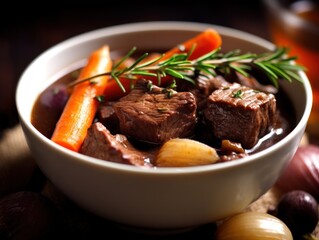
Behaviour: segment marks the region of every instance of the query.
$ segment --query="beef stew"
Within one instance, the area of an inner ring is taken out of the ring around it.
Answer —
[[[179,138],[190,138],[206,144],[214,148],[220,157],[217,162],[230,161],[258,152],[274,144],[286,136],[295,125],[295,115],[294,110],[286,107],[291,105],[290,101],[281,88],[276,91],[271,87],[261,84],[254,79],[243,81],[243,76],[235,74],[231,77],[220,74],[215,77],[204,77],[200,75],[193,75],[197,80],[195,85],[178,79],[174,79],[175,87],[154,85],[151,81],[144,78],[138,80],[131,92],[116,101],[100,101],[98,110],[93,124],[89,130],[80,152],[87,155],[101,159],[121,163],[147,167],[156,167],[156,156],[162,145],[170,139]],[[50,138],[61,113],[69,94],[67,90],[67,83],[74,81],[77,77],[80,69],[68,73],[42,92],[34,106],[32,117],[32,123],[45,137]]]

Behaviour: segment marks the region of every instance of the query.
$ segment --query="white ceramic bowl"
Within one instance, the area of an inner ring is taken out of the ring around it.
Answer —
[[[211,222],[231,215],[244,209],[250,204],[271,188],[291,159],[304,133],[312,104],[311,89],[307,78],[303,72],[300,73],[304,80],[304,84],[292,83],[285,83],[281,85],[288,93],[296,110],[298,123],[291,133],[281,141],[261,152],[243,159],[214,165],[180,168],[144,169],[132,166],[99,160],[70,151],[52,142],[37,131],[30,122],[31,110],[38,94],[57,78],[57,74],[63,72],[63,69],[84,59],[93,51],[105,43],[109,44],[113,50],[131,49],[132,45],[142,49],[168,49],[194,36],[208,27],[213,27],[220,33],[223,39],[223,49],[227,51],[237,48],[247,51],[259,53],[274,49],[274,45],[267,41],[252,35],[240,31],[219,26],[198,23],[180,22],[148,22],[129,24],[105,28],[80,35],[65,41],[49,49],[33,61],[24,72],[18,84],[16,94],[16,103],[24,133],[30,148],[39,166],[47,177],[65,194],[75,203],[93,213],[121,224],[143,228],[168,229],[186,228]]]

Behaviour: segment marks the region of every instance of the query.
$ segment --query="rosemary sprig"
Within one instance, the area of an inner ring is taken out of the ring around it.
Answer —
[[[235,50],[224,53],[221,52],[221,48],[216,49],[194,60],[189,60],[190,53],[183,53],[177,54],[165,60],[162,60],[164,54],[150,61],[142,62],[148,55],[148,53],[143,54],[130,66],[119,70],[119,65],[124,62],[127,58],[131,57],[136,50],[134,46],[113,68],[112,71],[103,73],[87,78],[76,81],[70,84],[73,85],[105,75],[110,75],[116,81],[124,93],[125,89],[122,84],[120,78],[124,77],[133,81],[140,76],[148,76],[157,77],[160,86],[161,78],[168,75],[178,79],[182,79],[195,84],[194,76],[195,72],[204,73],[211,76],[215,76],[219,73],[227,73],[233,70],[245,76],[250,76],[252,68],[258,69],[263,72],[275,87],[279,88],[279,80],[282,79],[290,82],[295,81],[303,82],[297,71],[306,70],[304,66],[298,65],[294,61],[297,57],[287,57],[288,48],[278,48],[273,52],[269,52],[260,54],[250,53],[241,54],[240,50]]]

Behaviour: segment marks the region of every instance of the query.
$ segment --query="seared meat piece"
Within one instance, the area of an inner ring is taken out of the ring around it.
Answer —
[[[196,99],[197,106],[197,110],[201,110],[206,106],[206,102],[207,98],[212,92],[221,87],[225,87],[229,85],[231,83],[227,82],[221,75],[215,77],[204,75],[199,75],[196,79],[196,83],[195,85],[191,83],[184,80],[177,80],[177,91],[181,92],[181,91],[193,93]]]
[[[204,117],[210,127],[211,125],[215,137],[222,139],[227,139],[232,141],[241,143],[243,147],[248,149],[253,147],[258,142],[259,138],[266,134],[269,131],[275,120],[276,112],[276,100],[274,95],[260,92],[237,83],[234,83],[228,87],[219,89],[213,92],[209,97],[207,101],[207,107],[204,112]]]
[[[222,76],[211,77],[203,76],[202,75],[197,78],[197,84],[196,88],[191,92],[196,96],[198,107],[201,110],[206,107],[207,98],[212,92],[221,87],[227,87],[230,83],[225,80]]]
[[[196,122],[196,111],[197,107],[194,95],[189,92],[177,92],[170,89],[168,93],[165,89],[154,86],[150,87],[150,82],[145,80],[138,80],[136,83],[135,88],[127,95],[114,104],[114,110],[119,119],[121,133],[129,137],[142,141],[157,144],[161,144],[172,138],[183,137],[188,137],[192,135]]]
[[[97,121],[101,122],[112,134],[118,133],[119,131],[119,121],[115,113],[112,102],[111,104],[109,101],[108,103],[100,105],[97,112]]]
[[[232,70],[226,74],[224,74],[225,77],[228,82],[232,83],[236,82],[244,86],[250,87],[250,88],[264,92],[269,93],[276,94],[278,91],[278,89],[272,85],[267,84],[267,85],[262,84],[263,77],[264,79],[265,77],[263,73],[262,75],[258,74],[258,69],[253,69],[254,73],[254,74],[249,76],[245,76],[238,72],[234,70]],[[257,80],[253,75],[259,75],[258,76]],[[268,78],[265,83],[269,83],[269,79]]]
[[[146,167],[151,165],[147,163],[148,156],[133,147],[124,135],[119,134],[113,135],[109,132],[103,124],[99,122],[96,122],[89,128],[88,133],[80,150],[80,152],[86,155],[97,158],[109,161],[114,162]]]
[[[196,79],[196,83],[195,85],[191,83],[184,80],[177,80],[177,91],[181,92],[182,91],[188,91],[194,94],[197,104],[197,108],[198,110],[202,110],[206,106],[206,102],[207,98],[212,92],[221,87],[225,87],[229,85],[230,83],[226,81],[221,75],[214,77],[206,75],[198,75]]]
[[[234,73],[236,74],[238,81],[238,83],[245,86],[261,91],[268,93],[276,94],[278,91],[279,90],[275,87],[271,85],[263,85],[257,81],[257,79],[253,77],[247,77],[237,72]]]

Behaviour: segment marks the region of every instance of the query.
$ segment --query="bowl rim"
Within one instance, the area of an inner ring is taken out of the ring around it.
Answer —
[[[296,125],[296,126],[286,137],[275,144],[259,152],[241,159],[237,159],[236,161],[232,161],[209,165],[185,167],[153,168],[146,168],[107,161],[95,158],[78,153],[65,148],[53,142],[40,133],[22,113],[21,115],[21,109],[19,96],[19,92],[23,91],[21,88],[21,83],[26,77],[27,72],[35,65],[39,62],[44,60],[69,47],[91,40],[109,35],[115,35],[131,32],[170,30],[176,30],[195,31],[202,30],[206,28],[213,28],[223,35],[237,38],[251,41],[269,50],[274,49],[275,45],[271,42],[260,37],[244,31],[224,26],[206,23],[182,21],[150,21],[148,22],[138,22],[122,24],[101,28],[83,33],[67,39],[49,48],[33,60],[26,68],[22,74],[17,84],[15,100],[20,121],[24,123],[23,125],[37,137],[51,148],[53,148],[61,154],[76,161],[80,161],[87,164],[92,164],[100,167],[113,169],[114,170],[140,173],[147,174],[182,174],[224,170],[249,163],[282,147],[294,138],[299,132],[303,130],[310,115],[312,104],[312,92],[309,81],[305,73],[302,71],[298,72],[304,81],[305,92],[308,93],[306,100],[306,107],[299,122]]]

